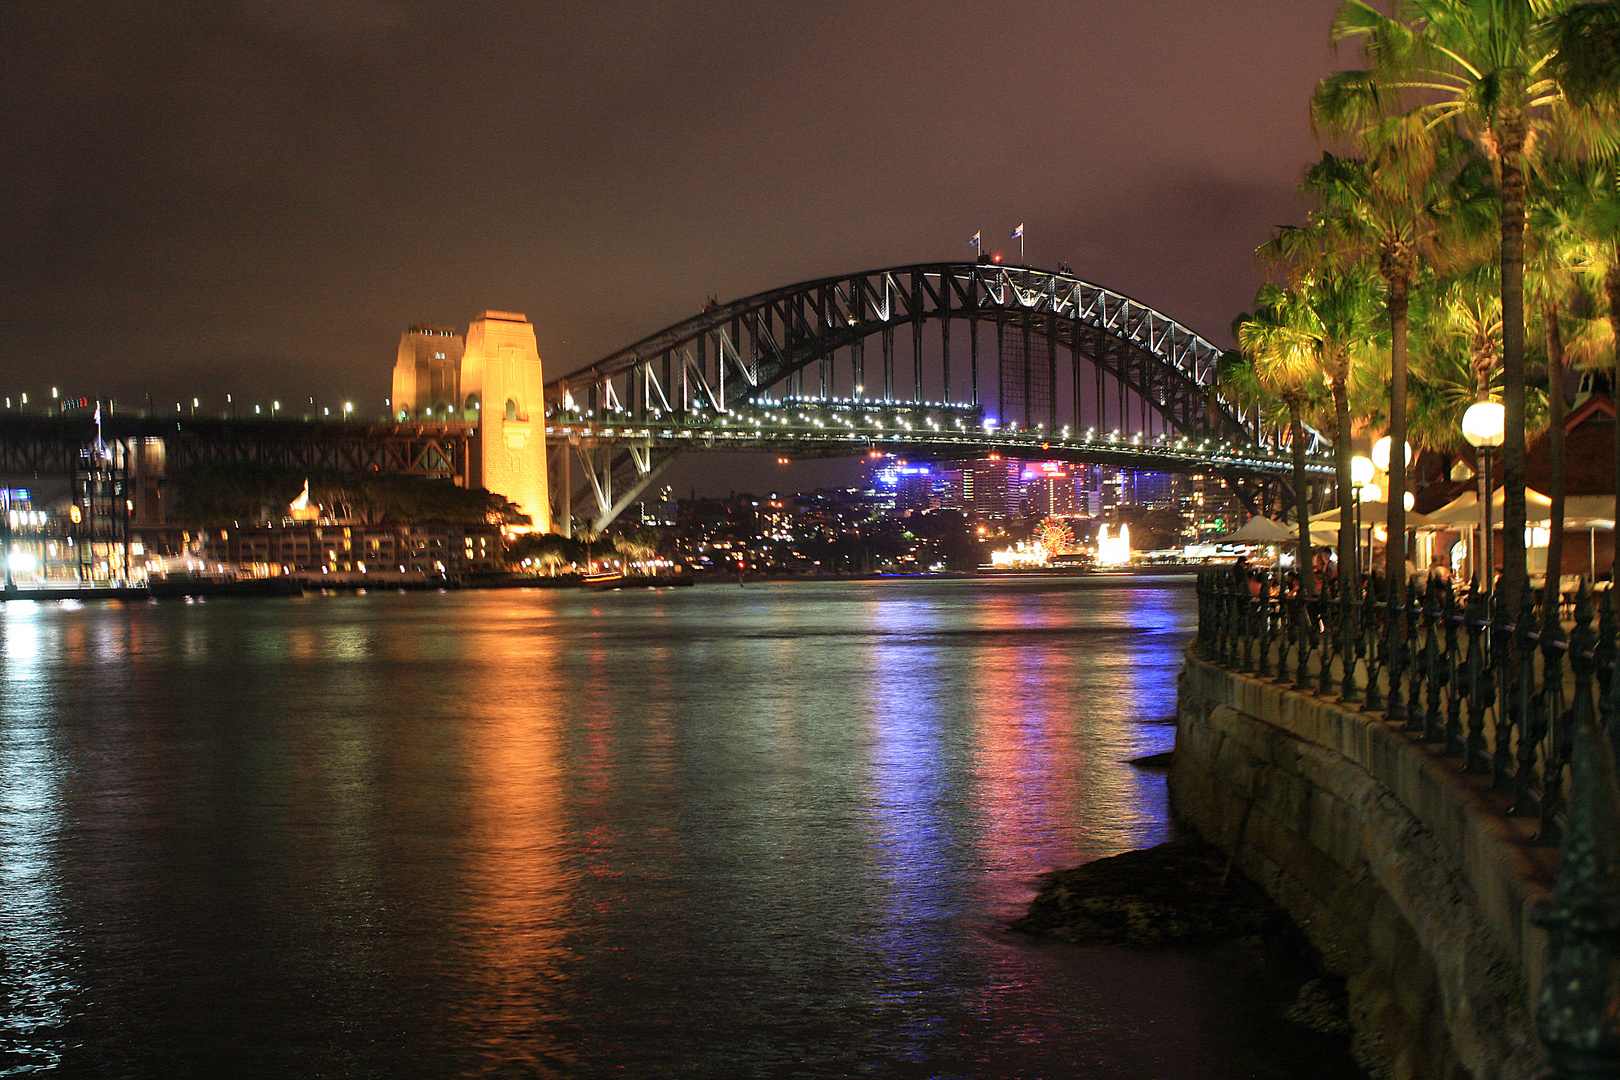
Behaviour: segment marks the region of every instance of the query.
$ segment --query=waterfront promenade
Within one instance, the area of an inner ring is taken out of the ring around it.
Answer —
[[[1378,1074],[1418,1077],[1450,1075],[1457,1066],[1477,1078],[1535,1076],[1551,1065],[1570,1077],[1616,1061],[1606,972],[1613,952],[1603,930],[1615,909],[1615,794],[1610,744],[1620,706],[1614,607],[1586,592],[1544,608],[1530,596],[1512,618],[1476,594],[1463,604],[1442,581],[1396,598],[1370,590],[1347,598],[1282,597],[1214,571],[1200,578],[1199,633],[1182,676],[1173,793],[1176,812],[1283,902],[1350,984],[1360,1052]]]

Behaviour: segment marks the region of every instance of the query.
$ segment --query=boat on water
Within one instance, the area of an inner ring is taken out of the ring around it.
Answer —
[[[81,582],[47,582],[42,583],[5,587],[0,583],[0,600],[70,601],[103,600],[143,600],[150,595],[147,586],[137,583]]]
[[[592,591],[607,591],[624,587],[627,583],[626,575],[621,571],[613,571],[583,575],[580,579],[581,588]]]
[[[689,587],[695,584],[694,576],[689,572],[653,574],[625,574],[621,570],[585,575],[580,578],[580,587],[594,591],[606,591],[627,588],[656,588]]]
[[[182,572],[151,578],[148,583],[149,596],[160,598],[168,598],[192,596],[217,597],[259,597],[300,595],[305,589],[302,582],[290,576],[277,576],[261,577],[241,575],[217,575]]]

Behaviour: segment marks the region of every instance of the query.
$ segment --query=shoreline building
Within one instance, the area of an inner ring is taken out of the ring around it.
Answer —
[[[507,497],[531,517],[535,531],[548,532],[551,526],[545,438],[543,364],[538,355],[534,328],[522,313],[486,310],[472,321],[464,338],[449,328],[415,324],[402,335],[393,375],[392,409],[399,419],[457,419],[477,426],[469,448],[471,474],[481,487]]]

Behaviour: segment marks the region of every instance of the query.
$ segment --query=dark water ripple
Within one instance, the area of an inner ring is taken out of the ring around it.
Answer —
[[[1123,763],[1170,747],[1175,673],[1193,615],[1190,589],[1114,581],[807,584],[591,595],[551,591],[310,597],[270,603],[0,604],[0,1074],[127,1077],[734,1076],[1217,1078],[1351,1075],[1340,1049],[1271,1019],[1268,981],[1223,955],[1139,954],[1034,943],[1005,931],[1047,870],[1157,842],[1166,835],[1163,782]]]

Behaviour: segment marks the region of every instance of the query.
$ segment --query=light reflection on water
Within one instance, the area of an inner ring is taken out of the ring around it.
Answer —
[[[0,1073],[62,1063],[63,1071],[139,1076],[742,1075],[1223,1077],[1292,1075],[1300,1060],[1255,1058],[1250,1044],[1320,1055],[1322,1047],[1275,1030],[1217,961],[1034,944],[1006,931],[1046,870],[1152,843],[1165,836],[1163,781],[1124,762],[1169,747],[1175,669],[1193,614],[1190,588],[1120,584],[882,582],[587,594],[555,591],[314,597],[269,603],[0,605],[0,954]]]

